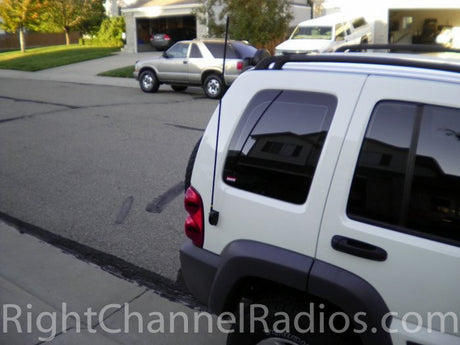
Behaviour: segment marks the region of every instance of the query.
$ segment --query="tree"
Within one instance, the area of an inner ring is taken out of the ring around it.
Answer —
[[[221,36],[223,33],[223,27],[222,23],[225,16],[230,16],[230,21],[229,34],[232,39],[243,40],[247,40],[254,45],[271,49],[280,41],[284,39],[292,16],[290,9],[290,4],[288,0],[201,0],[202,7],[196,12],[202,23],[208,26],[209,31],[212,36]]]
[[[126,31],[125,26],[125,20],[123,16],[105,18],[102,22],[98,31],[95,38],[91,41],[98,45],[117,47],[123,46],[122,33]]]
[[[76,28],[83,35],[87,34],[93,36],[98,32],[102,23],[106,18],[105,13],[105,9],[102,1],[96,1],[93,7],[93,11],[92,15],[81,22]]]
[[[24,35],[24,31],[27,29],[33,30],[37,28],[40,22],[40,19],[44,8],[42,0],[0,0],[0,27],[4,29],[5,31],[19,34],[21,52],[25,53],[26,43]]]
[[[95,18],[99,17],[102,22],[103,10],[102,0],[46,0],[47,5],[46,10],[46,20],[42,22],[41,28],[45,31],[64,32],[66,39],[66,44],[70,45],[70,39],[69,34],[72,29],[78,29],[84,27],[86,23],[91,23]]]

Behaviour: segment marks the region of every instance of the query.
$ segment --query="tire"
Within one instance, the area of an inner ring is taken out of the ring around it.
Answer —
[[[186,90],[187,88],[187,86],[177,85],[171,85],[171,87],[174,91],[178,92],[182,92]]]
[[[368,39],[366,38],[364,39],[362,39],[360,43],[362,45],[367,45],[368,43]],[[361,52],[367,52],[367,49],[361,49]]]
[[[252,302],[254,309],[251,313],[249,305],[244,308],[243,319],[243,326],[240,325],[241,317],[238,310],[235,314],[236,316],[236,323],[233,328],[233,332],[228,334],[227,341],[227,345],[303,345],[307,344],[312,345],[332,345],[361,344],[360,340],[348,333],[342,334],[334,334],[330,331],[322,332],[319,329],[321,311],[325,321],[325,328],[327,331],[327,322],[329,313],[315,306],[314,312],[311,313],[313,320],[312,324],[307,321],[311,321],[305,316],[300,317],[298,323],[300,327],[296,327],[295,317],[301,313],[309,312],[309,304],[305,298],[294,294],[289,296],[281,295],[276,295],[259,298],[259,302]],[[261,321],[255,322],[251,321],[251,316],[260,317],[264,316],[263,308],[254,304],[266,306],[269,315],[265,318],[268,327],[265,331]],[[285,317],[278,313],[286,313],[289,317],[289,330],[284,329],[288,323],[284,323]],[[301,331],[310,329],[310,324],[314,331],[306,333]],[[253,327],[253,331],[251,333],[251,322]],[[244,327],[242,333],[240,327]]]
[[[226,88],[223,80],[221,76],[216,74],[212,74],[205,78],[205,79],[203,83],[203,89],[207,97],[211,98],[212,99],[217,99],[221,98],[224,94],[226,90]]]
[[[148,93],[154,93],[158,91],[159,85],[160,85],[155,73],[152,71],[149,70],[142,72],[139,78],[139,84],[142,91]]]
[[[191,184],[191,178],[195,160],[202,138],[201,136],[200,138],[195,145],[190,155],[187,165],[185,173],[184,184],[184,190],[187,191]]]
[[[266,49],[262,48],[257,50],[253,58],[252,59],[252,65],[255,66],[263,60],[263,59],[271,56],[270,52]]]

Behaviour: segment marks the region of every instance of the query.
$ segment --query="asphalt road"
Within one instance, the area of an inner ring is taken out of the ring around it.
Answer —
[[[204,97],[200,89],[177,94],[165,86],[156,94],[144,94],[137,88],[76,84],[47,81],[0,78],[0,212],[82,245],[95,249],[157,274],[172,282],[176,281],[179,267],[179,247],[184,240],[183,225],[185,214],[182,205],[182,184],[186,164],[191,150],[203,131],[217,103]]]

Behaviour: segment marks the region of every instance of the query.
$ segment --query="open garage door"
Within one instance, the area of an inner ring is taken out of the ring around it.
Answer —
[[[460,8],[454,9],[390,9],[389,14],[389,26],[388,41],[392,43],[409,44],[414,43],[435,44],[437,36],[448,29],[458,27],[458,31],[460,36]]]
[[[171,40],[175,41],[183,39],[189,39],[196,38],[196,18],[192,15],[188,15],[184,16],[174,16],[151,18],[136,18],[137,38],[137,51],[150,51],[155,50],[150,43],[150,38],[155,34],[163,33],[171,35]]]

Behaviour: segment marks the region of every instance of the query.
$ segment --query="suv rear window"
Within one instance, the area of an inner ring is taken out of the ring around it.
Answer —
[[[222,58],[223,60],[224,54],[224,43],[214,42],[204,42],[205,46],[206,46],[213,56],[215,58]],[[226,55],[227,58],[233,59],[237,58],[241,58],[241,57],[237,51],[229,44],[226,46],[228,47]]]
[[[269,197],[297,204],[303,204],[306,200],[314,174],[338,100],[332,95],[307,92],[267,90],[257,94],[248,105],[238,125],[230,144],[223,175],[224,182],[234,187]]]
[[[374,109],[361,150],[353,180],[347,210],[349,216],[362,221],[382,223],[393,229],[460,246],[460,109],[395,101],[385,101],[379,103]]]

